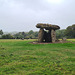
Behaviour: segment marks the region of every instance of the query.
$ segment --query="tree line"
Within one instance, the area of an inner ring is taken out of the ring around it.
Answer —
[[[15,34],[12,35],[11,33],[7,34],[0,34],[1,35],[0,38],[3,39],[34,39],[38,37],[38,32],[36,30],[35,32],[32,30],[28,31],[30,32],[19,32]],[[2,29],[0,32],[3,33]]]
[[[0,39],[37,39],[38,37],[38,32],[36,31],[31,30],[28,32],[19,32],[15,34],[11,35],[13,34],[4,34],[2,30],[0,30]],[[73,26],[69,26],[65,29],[60,30],[56,30],[56,36],[58,39],[62,39],[63,37],[68,38],[75,38],[75,24],[71,25]]]

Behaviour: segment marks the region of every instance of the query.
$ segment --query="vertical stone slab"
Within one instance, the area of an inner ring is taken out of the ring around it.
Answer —
[[[38,42],[43,42],[44,36],[44,29],[42,28],[40,28],[38,38]]]
[[[52,44],[53,43],[55,43],[56,37],[55,29],[54,31],[52,28],[51,33]]]
[[[55,33],[54,32],[55,35],[55,43],[56,41],[56,31],[54,29]]]

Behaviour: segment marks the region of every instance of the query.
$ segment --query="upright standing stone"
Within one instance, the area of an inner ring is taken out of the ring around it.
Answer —
[[[51,32],[52,43],[54,43],[56,40],[56,35],[55,30],[52,29]]]
[[[40,28],[38,38],[38,42],[43,42],[44,36],[44,29],[42,28]]]

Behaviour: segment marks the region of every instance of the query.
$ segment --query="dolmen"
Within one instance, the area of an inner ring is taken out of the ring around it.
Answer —
[[[50,42],[55,43],[56,41],[56,34],[55,30],[59,29],[61,28],[57,25],[47,24],[39,23],[35,26],[38,28],[40,28],[38,36],[38,42]]]

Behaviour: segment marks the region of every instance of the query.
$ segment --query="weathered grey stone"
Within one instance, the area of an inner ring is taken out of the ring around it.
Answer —
[[[52,43],[54,43],[56,40],[56,35],[55,30],[52,29],[51,32]]]
[[[40,23],[35,26],[38,28],[46,28],[44,29],[49,30],[53,29],[56,30],[61,28],[57,25],[47,24]]]
[[[44,29],[42,28],[40,28],[38,38],[38,42],[43,42],[44,36]]]

